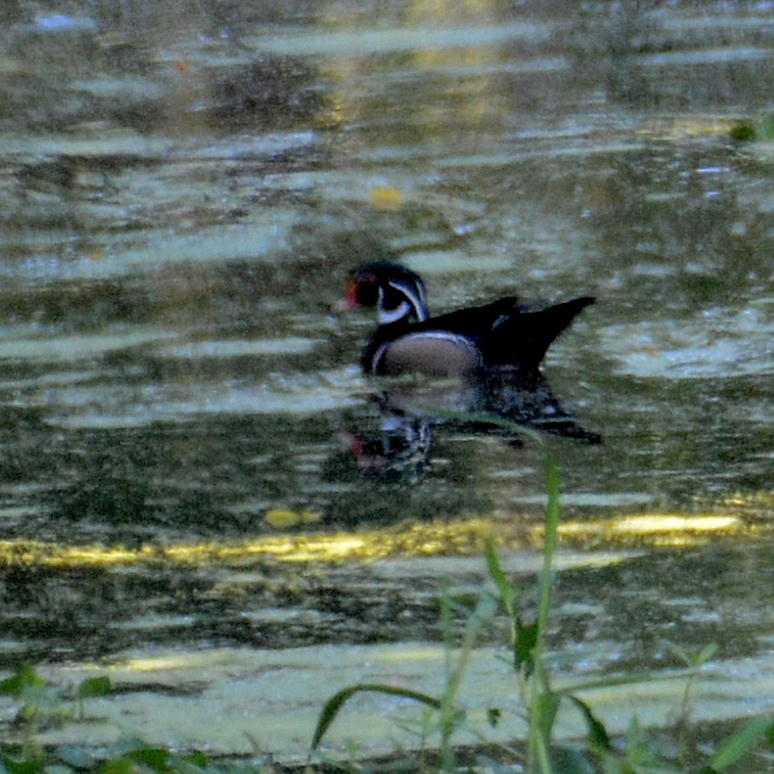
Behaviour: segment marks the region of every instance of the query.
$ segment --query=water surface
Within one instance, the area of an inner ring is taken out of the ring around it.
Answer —
[[[441,640],[436,597],[445,584],[461,582],[452,564],[423,574],[420,556],[478,554],[483,533],[497,535],[503,549],[535,549],[544,500],[546,447],[560,465],[568,542],[590,565],[560,574],[558,605],[591,605],[557,626],[556,643],[607,642],[617,667],[660,667],[665,637],[692,646],[720,640],[720,660],[770,654],[772,283],[771,142],[732,142],[731,129],[740,119],[761,123],[771,114],[772,14],[767,4],[673,4],[637,10],[636,4],[575,4],[285,3],[283,7],[179,2],[70,3],[66,16],[32,4],[9,9],[0,42],[0,188],[5,206],[0,214],[0,527],[4,549],[4,667],[21,659],[76,662],[159,645],[194,649]],[[367,315],[339,319],[330,312],[353,265],[380,257],[397,258],[424,274],[434,313],[515,293],[531,302],[594,294],[598,300],[550,350],[543,370],[556,394],[603,443],[525,434],[514,444],[497,433],[444,424],[415,432],[399,455],[383,458],[383,419],[357,364],[362,343],[375,322]],[[679,528],[614,530],[622,519],[676,515],[690,519]],[[411,558],[389,582],[362,560]],[[608,569],[593,566],[596,548],[632,549]],[[310,539],[333,547],[288,567]],[[112,560],[57,559],[58,551],[81,548]],[[199,559],[178,563],[173,551],[203,546]],[[706,516],[731,519],[724,531],[703,530]],[[361,535],[391,550],[354,549]],[[411,595],[418,573],[426,587],[420,599]],[[271,540],[290,547],[279,559]],[[225,545],[243,559],[222,558]],[[612,668],[598,653],[594,667]]]

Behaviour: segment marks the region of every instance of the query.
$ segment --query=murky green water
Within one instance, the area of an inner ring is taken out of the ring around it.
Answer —
[[[434,312],[518,292],[525,299],[599,298],[550,351],[544,371],[555,392],[604,443],[594,446],[551,436],[545,441],[561,467],[566,518],[582,523],[653,511],[737,516],[746,528],[710,547],[656,548],[608,569],[577,569],[560,577],[561,600],[593,607],[577,626],[565,618],[556,642],[609,641],[617,664],[658,667],[663,637],[689,644],[722,641],[721,658],[758,655],[771,649],[770,531],[771,503],[772,247],[772,142],[735,143],[729,133],[736,120],[770,118],[773,15],[767,3],[665,5],[541,3],[155,3],[73,2],[62,15],[35,3],[5,5],[0,43],[0,530],[3,541],[37,540],[48,546],[157,547],[160,561],[151,567],[52,567],[12,553],[4,568],[4,666],[21,659],[108,658],[131,646],[260,647],[439,639],[436,596],[455,571],[428,575],[424,597],[408,593],[421,561],[388,582],[362,564],[286,566],[267,558],[229,567],[164,563],[164,548],[199,541],[233,541],[485,518],[511,539],[542,519],[545,446],[526,435],[518,447],[491,433],[434,426],[385,458],[382,419],[357,366],[361,344],[375,322],[366,315],[340,320],[331,313],[349,269],[365,258],[396,256],[426,276]],[[261,612],[279,608],[281,625]]]

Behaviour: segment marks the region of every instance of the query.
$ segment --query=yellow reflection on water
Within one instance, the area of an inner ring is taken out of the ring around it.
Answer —
[[[711,514],[684,515],[655,513],[630,516],[622,516],[614,519],[582,523],[574,522],[563,524],[560,529],[562,535],[568,537],[583,537],[590,539],[596,536],[610,543],[623,542],[629,543],[634,542],[661,545],[690,545],[705,542],[708,536],[720,533],[738,533],[744,526],[741,520],[735,516]]]
[[[540,550],[543,525],[525,524],[514,517],[507,522],[482,517],[451,521],[435,521],[351,532],[292,534],[264,536],[238,541],[179,543],[134,549],[95,545],[75,546],[24,540],[0,541],[0,561],[35,564],[58,567],[131,565],[163,562],[192,565],[214,564],[247,565],[269,559],[296,562],[365,561],[392,557],[480,555],[488,538],[503,549]],[[736,516],[712,513],[691,515],[654,513],[622,516],[613,519],[564,522],[560,528],[563,545],[578,549],[603,547],[610,549],[649,545],[665,546],[699,545],[717,537],[752,533],[756,531],[749,523]]]

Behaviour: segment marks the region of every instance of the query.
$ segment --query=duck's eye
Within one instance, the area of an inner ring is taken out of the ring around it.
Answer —
[[[366,274],[350,281],[348,292],[348,298],[356,303],[360,305],[369,307],[377,304],[379,296],[379,285],[376,277],[371,274]]]

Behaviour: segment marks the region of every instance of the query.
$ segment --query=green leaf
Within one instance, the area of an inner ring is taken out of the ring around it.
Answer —
[[[757,139],[756,129],[751,120],[741,120],[731,126],[730,133],[731,139],[737,142],[748,142]]]
[[[711,642],[706,645],[696,654],[695,654],[693,662],[695,666],[700,666],[708,662],[715,654],[719,648],[719,644],[715,642]]]
[[[77,695],[79,699],[98,696],[103,696],[109,693],[112,689],[110,678],[106,676],[96,676],[98,677],[88,678],[82,681],[79,686]]]
[[[17,670],[15,674],[0,682],[0,694],[17,697],[21,697],[28,688],[39,688],[45,686],[45,682],[30,665],[24,664]]]
[[[688,667],[698,667],[704,664],[712,658],[718,649],[718,644],[713,642],[707,644],[700,650],[696,652],[687,650],[676,643],[669,641],[664,641],[664,645],[668,650]]]
[[[544,741],[547,749],[548,748],[552,730],[560,704],[561,695],[552,691],[543,691],[537,696],[536,703],[536,712],[534,716],[539,728],[540,733]]]
[[[321,712],[313,737],[311,745],[312,750],[316,749],[326,732],[337,716],[343,705],[354,695],[361,692],[373,692],[406,698],[429,706],[438,711],[441,707],[441,701],[433,697],[423,693],[384,684],[356,684],[338,692],[325,704]]]
[[[470,616],[474,611],[479,598],[478,594],[474,592],[463,592],[454,594],[448,593],[446,597],[452,611],[465,616]]]
[[[109,759],[103,762],[100,768],[100,774],[134,774],[135,768],[135,762],[127,757],[119,757],[121,758]]]
[[[186,763],[201,768],[206,768],[210,762],[208,757],[206,754],[199,751],[195,751],[185,755],[182,760]]]
[[[10,774],[43,774],[46,767],[46,760],[31,758],[18,761],[4,755],[0,761]]]
[[[565,697],[572,702],[580,711],[583,716],[587,726],[587,737],[589,747],[594,750],[609,750],[611,747],[611,740],[604,726],[593,713],[590,707],[582,700],[574,696]]]
[[[502,716],[502,711],[498,708],[492,707],[487,709],[487,720],[491,728],[496,728],[498,726]]]
[[[679,660],[686,666],[692,666],[692,659],[691,654],[678,644],[670,641],[664,641],[664,646]]]
[[[517,671],[521,671],[524,668],[526,676],[530,675],[534,668],[534,657],[538,636],[538,626],[536,622],[529,624],[524,624],[520,618],[516,616],[515,623],[516,634],[514,646],[514,666]]]
[[[500,599],[508,614],[513,616],[514,612],[514,594],[510,583],[501,565],[493,543],[491,539],[487,539],[485,546],[485,555],[490,576],[499,591]]]
[[[164,748],[156,747],[144,747],[132,751],[125,756],[129,760],[141,763],[156,772],[166,772],[170,768],[169,763],[171,755],[170,751]]]
[[[729,767],[747,754],[760,737],[767,735],[771,738],[774,733],[774,720],[770,717],[757,717],[750,720],[731,736],[712,757],[709,762],[709,766],[715,771],[721,771]]]

